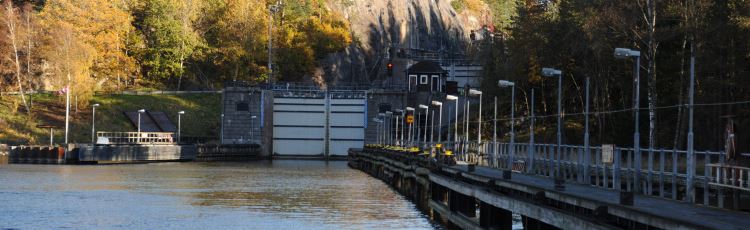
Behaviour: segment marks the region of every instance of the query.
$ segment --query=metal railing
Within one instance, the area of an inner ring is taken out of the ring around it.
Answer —
[[[737,189],[746,191],[750,191],[750,168],[745,167],[725,165],[719,164],[710,164],[706,166],[709,168],[709,173],[713,175],[709,181],[709,185],[726,188],[733,189]]]
[[[171,145],[175,144],[174,133],[170,132],[100,132],[102,131],[96,133],[97,139],[97,144],[125,145],[141,144],[156,145]]]
[[[602,146],[589,146],[563,145],[559,147],[555,144],[517,143],[512,146],[508,143],[484,141],[479,144],[475,141],[460,141],[458,142],[442,142],[446,148],[453,150],[457,160],[500,169],[553,178],[556,174],[566,181],[617,190],[630,191],[641,194],[676,200],[693,200],[697,203],[725,208],[725,202],[733,199],[726,199],[726,195],[738,192],[750,192],[750,168],[726,165],[726,156],[723,152],[713,151],[695,151],[695,164],[693,181],[688,180],[687,151],[670,149],[641,149],[641,166],[639,170],[633,148],[612,146],[611,155],[603,153]],[[687,199],[687,186],[690,182],[697,191],[694,199]],[[420,146],[428,149],[436,143],[412,143],[405,141],[405,145]],[[734,198],[736,208],[738,200]]]

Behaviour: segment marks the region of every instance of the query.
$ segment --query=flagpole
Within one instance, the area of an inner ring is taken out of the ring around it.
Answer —
[[[66,104],[65,123],[65,143],[67,146],[68,142],[69,122],[70,102],[70,91],[69,87],[70,83],[70,75],[68,75],[68,81],[67,85],[65,89],[66,97]]]

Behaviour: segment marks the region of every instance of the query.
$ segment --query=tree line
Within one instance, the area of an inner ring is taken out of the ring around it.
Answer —
[[[4,91],[23,91],[33,89],[64,90],[68,84],[71,92],[82,104],[96,91],[106,91],[145,88],[174,89],[213,88],[228,80],[242,80],[262,83],[268,76],[268,26],[272,16],[268,8],[277,1],[237,0],[42,0],[1,0],[2,10],[0,17],[0,88]],[[309,77],[319,65],[318,61],[328,53],[341,51],[352,42],[349,24],[341,16],[325,7],[326,0],[286,1],[279,11],[273,14],[274,72],[277,80],[300,81]],[[29,111],[27,99],[21,94],[24,110]]]
[[[613,143],[624,146],[632,146],[633,120],[634,85],[633,80],[633,60],[621,60],[613,57],[614,49],[620,47],[641,51],[641,127],[641,142],[644,147],[685,149],[688,124],[688,95],[691,58],[695,58],[695,102],[700,105],[695,107],[696,148],[718,150],[725,149],[725,130],[729,119],[734,121],[738,149],[750,152],[750,132],[742,129],[750,126],[750,106],[746,103],[750,97],[750,2],[739,0],[646,0],[624,1],[588,0],[486,0],[495,15],[495,24],[500,25],[493,40],[485,42],[482,56],[486,70],[483,88],[501,98],[501,108],[509,108],[510,91],[497,87],[497,80],[502,79],[515,81],[521,95],[516,105],[522,116],[529,114],[530,89],[536,89],[536,115],[556,114],[557,80],[541,76],[541,67],[553,67],[563,70],[563,114],[578,114],[566,117],[564,137],[568,143],[582,143],[582,127],[585,96],[585,78],[591,78],[591,134],[593,143]],[[538,130],[546,140],[554,140],[554,128]],[[553,128],[556,120],[552,117],[536,120]],[[520,119],[516,124],[528,124],[528,120]],[[512,5],[514,10],[497,7]]]

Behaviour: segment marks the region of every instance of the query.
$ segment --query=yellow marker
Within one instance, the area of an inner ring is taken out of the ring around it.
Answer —
[[[446,150],[445,153],[446,156],[452,156],[453,155],[451,150]]]
[[[436,148],[441,148],[442,146],[442,144],[438,143],[437,145],[436,143]]]

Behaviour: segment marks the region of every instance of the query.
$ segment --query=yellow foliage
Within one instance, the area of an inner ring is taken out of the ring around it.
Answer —
[[[137,67],[133,58],[125,54],[125,38],[134,30],[131,24],[132,18],[128,12],[110,1],[104,0],[48,0],[39,15],[43,32],[41,54],[46,67],[43,74],[50,77],[50,88],[61,89],[65,85],[70,84],[71,93],[79,97],[79,101],[86,101],[94,90],[100,89],[98,81],[105,83],[119,75],[129,76],[135,73]]]

